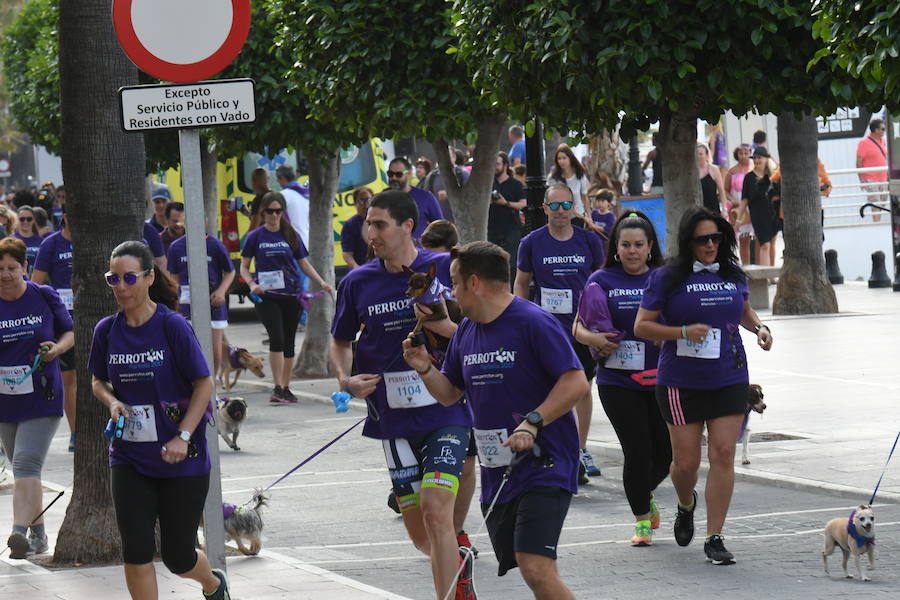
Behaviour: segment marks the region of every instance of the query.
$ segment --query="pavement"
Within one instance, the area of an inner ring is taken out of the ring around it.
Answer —
[[[841,313],[833,315],[786,317],[760,313],[776,340],[770,353],[755,347],[753,336],[745,336],[751,380],[764,387],[767,412],[751,417],[750,465],[736,464],[736,487],[725,533],[739,564],[721,569],[704,562],[699,539],[686,549],[675,545],[670,534],[675,492],[666,481],[657,492],[664,520],[651,548],[634,550],[627,543],[632,522],[621,486],[621,452],[613,431],[597,401],[588,445],[604,472],[574,498],[559,547],[559,572],[578,598],[631,598],[662,593],[673,599],[702,598],[849,598],[861,594],[897,598],[900,580],[900,458],[889,464],[875,502],[878,521],[878,567],[869,583],[841,579],[839,557],[831,557],[832,576],[824,575],[820,554],[822,525],[832,517],[846,517],[854,506],[868,501],[900,428],[899,385],[893,364],[900,355],[900,294],[852,282],[836,287]],[[259,557],[228,557],[228,570],[234,598],[432,598],[429,563],[406,538],[400,519],[384,506],[389,484],[379,443],[359,436],[356,430],[276,488],[266,516],[265,548]],[[302,400],[297,406],[267,406],[269,384],[246,373],[235,391],[251,403],[239,453],[220,444],[224,501],[243,503],[254,487],[266,485],[366,414],[358,401],[345,415],[336,415],[328,397],[336,388],[334,380],[297,381],[291,387]],[[0,599],[84,599],[127,598],[121,567],[63,567],[10,559],[0,556]],[[473,503],[466,525],[481,553],[475,567],[480,599],[530,597],[516,570],[499,579],[487,535],[480,531],[477,505]],[[44,473],[47,502],[72,482],[71,457],[66,451],[67,431],[55,437]],[[251,310],[237,306],[228,333],[230,341],[264,357],[261,330]],[[161,598],[200,598],[197,584],[174,577],[158,564]],[[11,519],[11,489],[0,486],[0,531],[8,531]],[[65,513],[66,496],[46,514],[51,543]],[[705,516],[702,500],[697,515],[699,538]]]

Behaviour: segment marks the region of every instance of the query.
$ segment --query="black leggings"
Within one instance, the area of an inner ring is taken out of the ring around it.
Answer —
[[[141,474],[128,465],[113,465],[111,469],[111,489],[119,531],[121,536],[124,562],[130,564],[152,563],[155,549],[154,529],[158,517],[160,526],[161,556],[165,565],[173,574],[180,575],[188,572],[195,567],[197,560],[195,543],[209,484],[209,474],[189,477],[153,478]]]
[[[285,358],[293,358],[295,354],[295,337],[302,309],[296,298],[292,296],[278,297],[272,297],[264,296],[262,301],[254,305],[258,315],[266,329],[269,339],[269,352],[283,352]]]
[[[668,476],[672,459],[671,443],[667,427],[660,414],[652,386],[640,391],[617,386],[598,385],[601,403],[615,430],[623,450],[624,458],[623,482],[627,499],[634,515],[643,515],[650,511],[649,499],[652,492]]]

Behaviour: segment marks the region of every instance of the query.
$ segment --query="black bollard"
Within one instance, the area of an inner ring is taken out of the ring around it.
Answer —
[[[868,282],[868,288],[884,288],[892,286],[892,282],[887,274],[885,266],[885,256],[884,252],[879,250],[871,254],[872,262],[872,272]]]
[[[900,292],[900,253],[899,251],[895,257],[895,275],[893,285],[893,291]]]
[[[830,249],[825,252],[826,274],[831,284],[844,284],[844,278],[839,268],[838,261],[838,255],[837,251],[833,249]]]

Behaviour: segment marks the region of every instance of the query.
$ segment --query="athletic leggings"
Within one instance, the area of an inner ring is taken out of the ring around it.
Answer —
[[[598,385],[601,403],[616,432],[623,450],[624,458],[623,481],[627,499],[634,515],[643,515],[650,511],[649,499],[652,492],[668,476],[672,459],[671,443],[667,427],[660,414],[652,386],[640,391],[617,386]]]
[[[31,478],[40,478],[43,466],[50,444],[59,424],[61,417],[42,417],[14,423],[0,423],[0,440],[7,456],[12,463],[14,479]]]
[[[132,466],[120,464],[111,466],[111,489],[118,527],[121,536],[124,563],[140,565],[152,562],[155,550],[154,528],[158,517],[160,527],[161,555],[163,562],[172,573],[180,575],[193,569],[197,561],[195,543],[209,483],[209,474],[168,478],[152,478],[139,473]]]
[[[285,358],[293,358],[295,354],[295,337],[302,309],[296,298],[292,296],[276,297],[264,296],[261,302],[254,305],[260,319],[265,327],[269,337],[269,352],[283,352]]]

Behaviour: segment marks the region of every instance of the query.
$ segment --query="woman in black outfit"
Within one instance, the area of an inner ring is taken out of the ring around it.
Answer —
[[[770,266],[771,255],[770,250],[770,244],[777,233],[776,218],[769,194],[771,173],[768,168],[769,152],[763,147],[757,147],[752,157],[753,169],[745,175],[742,189],[741,212],[749,211],[755,237],[758,245],[756,254],[757,264]]]

